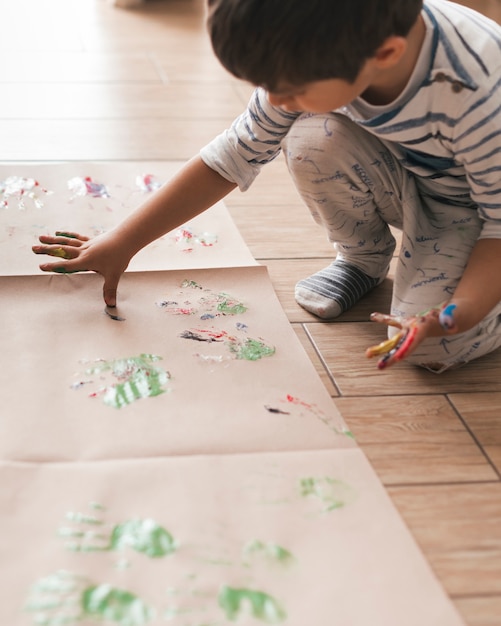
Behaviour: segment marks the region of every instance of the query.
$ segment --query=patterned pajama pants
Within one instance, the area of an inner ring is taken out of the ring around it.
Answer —
[[[439,197],[426,180],[418,178],[404,169],[381,141],[341,114],[304,114],[297,119],[281,145],[294,183],[316,222],[324,227],[337,252],[337,257],[355,265],[371,277],[383,278],[386,274],[397,243],[390,227],[402,231],[402,239],[395,273],[391,311],[394,315],[411,316],[441,304],[452,296],[481,230],[481,222],[474,207],[453,205],[453,198]],[[442,371],[468,362],[492,351],[501,345],[501,303],[476,327],[458,335],[427,339],[408,360],[419,365],[433,364],[432,371]]]

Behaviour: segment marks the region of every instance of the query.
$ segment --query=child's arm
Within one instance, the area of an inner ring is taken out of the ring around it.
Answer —
[[[165,185],[126,219],[110,231],[92,239],[72,233],[67,236],[62,233],[52,236],[40,236],[41,245],[33,246],[33,253],[60,257],[57,262],[40,264],[40,270],[51,272],[68,273],[82,271],[96,271],[104,277],[103,297],[107,305],[116,306],[116,291],[121,276],[127,267],[132,257],[143,247],[207,209],[234,189],[236,185],[228,181],[206,165],[198,155],[192,159]]]
[[[501,300],[501,239],[480,239],[473,249],[462,277],[458,284],[455,292],[450,300],[414,317],[401,319],[377,313],[373,314],[372,320],[401,328],[394,338],[367,350],[367,357],[380,356],[378,366],[382,369],[404,359],[413,352],[418,345],[428,337],[445,336],[464,332],[472,328],[484,319],[488,314]]]
[[[456,305],[453,316],[455,326],[451,329],[452,333],[459,333],[468,330],[480,322],[501,300],[501,239],[480,239],[473,249],[462,277],[450,302]]]

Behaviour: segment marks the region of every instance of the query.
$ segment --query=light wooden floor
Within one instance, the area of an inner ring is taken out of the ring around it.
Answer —
[[[404,364],[382,373],[364,357],[364,348],[383,339],[385,330],[367,321],[371,310],[387,310],[392,278],[336,323],[321,323],[298,307],[292,297],[294,282],[331,262],[332,251],[292,188],[281,158],[265,169],[249,193],[234,192],[226,201],[254,256],[267,266],[284,309],[335,401],[443,584],[470,626],[501,626],[501,352],[478,361],[462,371],[436,376]],[[151,0],[138,10],[121,10],[104,0],[0,0],[2,31],[0,39],[0,161],[107,160],[186,160],[233,120],[245,103],[251,89],[228,76],[213,58],[205,31],[203,0]],[[501,1],[472,1],[466,3],[501,21]]]

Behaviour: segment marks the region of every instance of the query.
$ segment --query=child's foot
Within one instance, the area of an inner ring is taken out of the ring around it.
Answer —
[[[336,317],[348,310],[363,296],[382,282],[382,278],[371,278],[354,265],[341,261],[334,261],[331,265],[311,276],[298,282],[295,289],[295,298],[299,305],[322,319],[331,319]]]

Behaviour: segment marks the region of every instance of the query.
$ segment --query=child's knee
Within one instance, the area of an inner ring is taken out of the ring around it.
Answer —
[[[316,169],[320,175],[324,170],[322,164],[327,159],[331,168],[334,161],[339,160],[340,165],[346,161],[347,149],[354,144],[353,134],[355,125],[344,116],[335,113],[317,114],[305,113],[297,118],[282,143],[282,147],[290,170]]]

